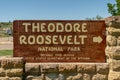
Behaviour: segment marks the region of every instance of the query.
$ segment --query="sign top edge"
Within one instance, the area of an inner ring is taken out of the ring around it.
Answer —
[[[92,22],[105,22],[105,20],[14,20],[13,22],[26,21],[71,21],[69,22],[76,21],[82,21],[85,22],[83,21]]]

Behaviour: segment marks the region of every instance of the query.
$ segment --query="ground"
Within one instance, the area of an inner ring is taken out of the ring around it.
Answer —
[[[13,37],[0,37],[0,50],[13,50]]]

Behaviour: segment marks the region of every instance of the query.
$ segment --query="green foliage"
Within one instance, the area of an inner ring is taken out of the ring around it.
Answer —
[[[116,0],[116,4],[107,3],[109,4],[107,4],[108,8],[108,12],[114,16],[119,15],[120,15],[120,0]]]
[[[104,18],[98,15],[96,17],[90,18],[86,18],[86,20],[102,20]]]
[[[10,22],[0,22],[0,37],[5,37],[9,35],[7,34],[5,29],[10,29],[12,32],[13,28],[13,23],[9,21]],[[3,31],[3,29],[4,29],[4,30]]]
[[[13,50],[0,50],[0,56],[7,56],[11,55],[12,56],[13,54]]]
[[[0,25],[2,28],[11,27],[12,27],[12,22],[1,22]]]

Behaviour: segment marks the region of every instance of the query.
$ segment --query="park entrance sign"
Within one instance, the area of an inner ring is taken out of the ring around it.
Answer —
[[[27,62],[105,62],[105,47],[106,43],[105,38],[105,27],[106,29],[105,23],[104,21],[78,20],[17,20],[15,21],[14,22],[14,56],[17,57],[24,57]]]

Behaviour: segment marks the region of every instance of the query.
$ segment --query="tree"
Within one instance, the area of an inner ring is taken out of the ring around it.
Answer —
[[[86,20],[100,20],[104,18],[98,15],[96,17],[90,18],[86,18]]]
[[[104,18],[98,15],[94,18],[97,20],[100,20]]]
[[[0,22],[0,29],[2,27]]]
[[[107,4],[108,8],[108,12],[114,16],[119,15],[120,15],[120,0],[116,0],[116,4],[107,3],[109,4]]]

